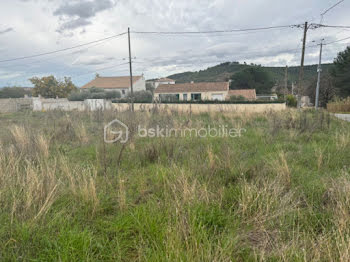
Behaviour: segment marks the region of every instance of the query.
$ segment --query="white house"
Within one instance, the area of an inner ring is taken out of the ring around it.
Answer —
[[[229,100],[231,96],[242,97],[246,100],[251,101],[256,100],[256,93],[255,89],[237,90],[229,90],[229,82],[204,82],[198,83],[190,82],[192,83],[174,84],[163,84],[158,86],[155,90],[154,95],[154,99],[160,101],[172,100],[173,101],[196,101],[203,100],[220,101]]]
[[[121,77],[97,77],[93,80],[81,87],[83,89],[96,88],[103,89],[106,91],[120,91],[120,92],[123,98],[127,94],[131,91],[130,77],[128,76],[123,76]],[[133,90],[136,91],[145,91],[146,89],[146,84],[145,79],[143,75],[139,76],[134,76],[133,79]]]
[[[175,80],[168,78],[162,78],[155,80],[150,80],[146,82],[151,85],[154,89],[158,88],[159,85],[170,85],[175,84]]]
[[[214,82],[200,83],[196,83],[190,82],[192,83],[174,84],[167,84],[159,85],[155,90],[154,95],[154,99],[159,100],[165,100],[169,99],[176,100],[187,101],[194,100],[192,101],[205,100],[217,100],[221,101],[225,100],[229,90],[229,82]]]

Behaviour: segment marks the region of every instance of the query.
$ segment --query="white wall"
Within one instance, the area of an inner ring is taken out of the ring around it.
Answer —
[[[159,85],[168,84],[175,84],[175,81],[163,81],[159,82],[154,82],[154,86],[156,89]]]
[[[229,91],[222,91],[220,92],[199,92],[197,93],[201,93],[201,100],[214,100],[216,94],[217,95],[222,95],[222,101],[226,99],[228,92]],[[190,101],[191,99],[191,94],[196,94],[193,92],[190,92],[186,93],[172,93],[173,95],[178,94],[179,94],[180,100],[185,100],[183,95],[186,94],[187,94],[187,101]],[[155,93],[154,95],[154,99],[156,100],[160,100],[160,95],[162,95],[163,94]],[[214,99],[213,97],[214,94]]]
[[[66,99],[47,99],[33,98],[33,111],[49,111],[53,110],[72,111],[89,111],[106,110],[113,109],[112,102],[102,99],[88,99],[84,101],[69,101]]]
[[[176,111],[180,113],[200,113],[217,112],[224,113],[222,112],[239,113],[260,113],[274,111],[282,111],[286,110],[286,103],[276,104],[140,104],[136,103],[138,104],[134,104],[135,111],[146,111],[150,112],[156,109],[166,111],[170,113],[173,111]],[[115,109],[119,112],[130,110],[130,104],[122,103],[114,103],[113,105]]]
[[[146,89],[146,82],[144,76],[141,77],[143,78],[141,78],[137,81],[133,83],[133,87],[134,91],[145,91]]]

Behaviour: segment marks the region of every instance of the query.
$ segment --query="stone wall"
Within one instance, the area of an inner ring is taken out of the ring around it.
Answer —
[[[105,110],[109,110],[114,108],[111,102],[103,99],[90,99],[83,101],[70,101],[66,99],[54,99],[32,98],[22,98],[18,99],[0,99],[0,113],[8,113],[22,111],[26,110],[39,111],[50,111],[54,110],[69,111],[90,111]]]
[[[85,105],[83,101],[69,101],[66,99],[46,99],[34,98],[33,101],[33,111],[50,111],[54,110],[69,111],[84,111],[85,109]]]
[[[19,98],[17,99],[0,99],[0,113],[8,113],[21,111],[28,110],[32,110],[33,108],[33,103],[32,99],[28,98]]]
[[[150,104],[134,104],[135,111],[149,111],[157,109],[163,111],[176,111],[180,113],[194,113],[217,112],[237,112],[242,113],[246,112],[251,113],[260,113],[272,111],[282,111],[286,109],[286,104],[284,103],[278,104],[273,103],[269,104],[156,104],[158,105]],[[118,111],[125,111],[130,110],[130,104],[121,103],[114,103],[113,106]]]
[[[35,111],[50,111],[54,110],[69,111],[90,111],[105,110],[112,109],[112,103],[103,99],[88,99],[84,101],[70,101],[66,99],[44,99],[34,98],[33,103],[34,104],[33,109]]]
[[[52,99],[30,98],[22,98],[20,99],[0,99],[0,113],[15,112],[26,110],[41,111],[50,111],[54,110],[69,111],[85,111],[108,110],[125,111],[130,110],[130,105],[125,103],[115,103],[113,104],[109,101],[101,99],[90,99],[83,101],[69,101],[66,99]],[[272,111],[281,111],[286,109],[286,103],[278,104],[274,103],[272,104],[135,104],[135,111],[149,111],[153,110],[168,111],[176,111],[180,113],[193,113],[216,112],[249,112],[258,113]]]

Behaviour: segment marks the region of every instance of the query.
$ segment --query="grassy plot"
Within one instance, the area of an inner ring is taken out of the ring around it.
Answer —
[[[286,111],[282,113],[248,114],[213,114],[189,115],[141,112],[137,114],[108,112],[84,113],[73,112],[21,113],[0,115],[0,261],[347,261],[350,256],[350,124],[336,119],[325,113]],[[158,125],[173,128],[196,128],[224,126],[247,129],[241,137],[201,137],[141,138],[136,135],[137,125],[152,127]],[[127,124],[133,135],[126,145],[103,143],[103,125],[116,118]]]

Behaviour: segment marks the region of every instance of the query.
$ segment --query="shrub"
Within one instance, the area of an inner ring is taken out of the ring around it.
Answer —
[[[96,88],[97,87],[93,87],[89,89],[89,92],[92,93],[101,93],[105,92],[104,89]]]
[[[110,99],[108,100],[119,98],[121,97],[121,93],[120,92],[115,90],[111,91],[105,91],[102,89],[94,88],[94,87],[86,91],[76,92],[73,93],[67,98],[71,101],[83,101],[87,99]]]
[[[246,98],[240,95],[241,96],[230,96],[229,100],[232,101],[246,101]]]
[[[151,92],[149,91],[137,91],[135,92],[134,93],[134,102],[139,103],[151,103],[153,99],[153,96]],[[128,99],[131,99],[131,95],[130,92],[127,96]]]
[[[114,99],[121,98],[121,93],[118,91],[106,91],[105,94],[105,98],[108,99]]]
[[[103,92],[104,93],[100,92],[99,92],[97,93],[91,93],[89,97],[87,98],[90,99],[104,99],[106,98],[106,94]]]
[[[291,107],[295,107],[297,106],[297,102],[296,98],[292,95],[287,95],[286,100],[286,102],[287,106]]]
[[[89,97],[90,93],[85,91],[81,92],[75,92],[69,95],[68,100],[73,101],[83,101]]]
[[[26,95],[31,95],[31,91],[27,90],[21,87],[5,87],[2,89],[0,89],[0,98],[21,98],[25,96]]]

